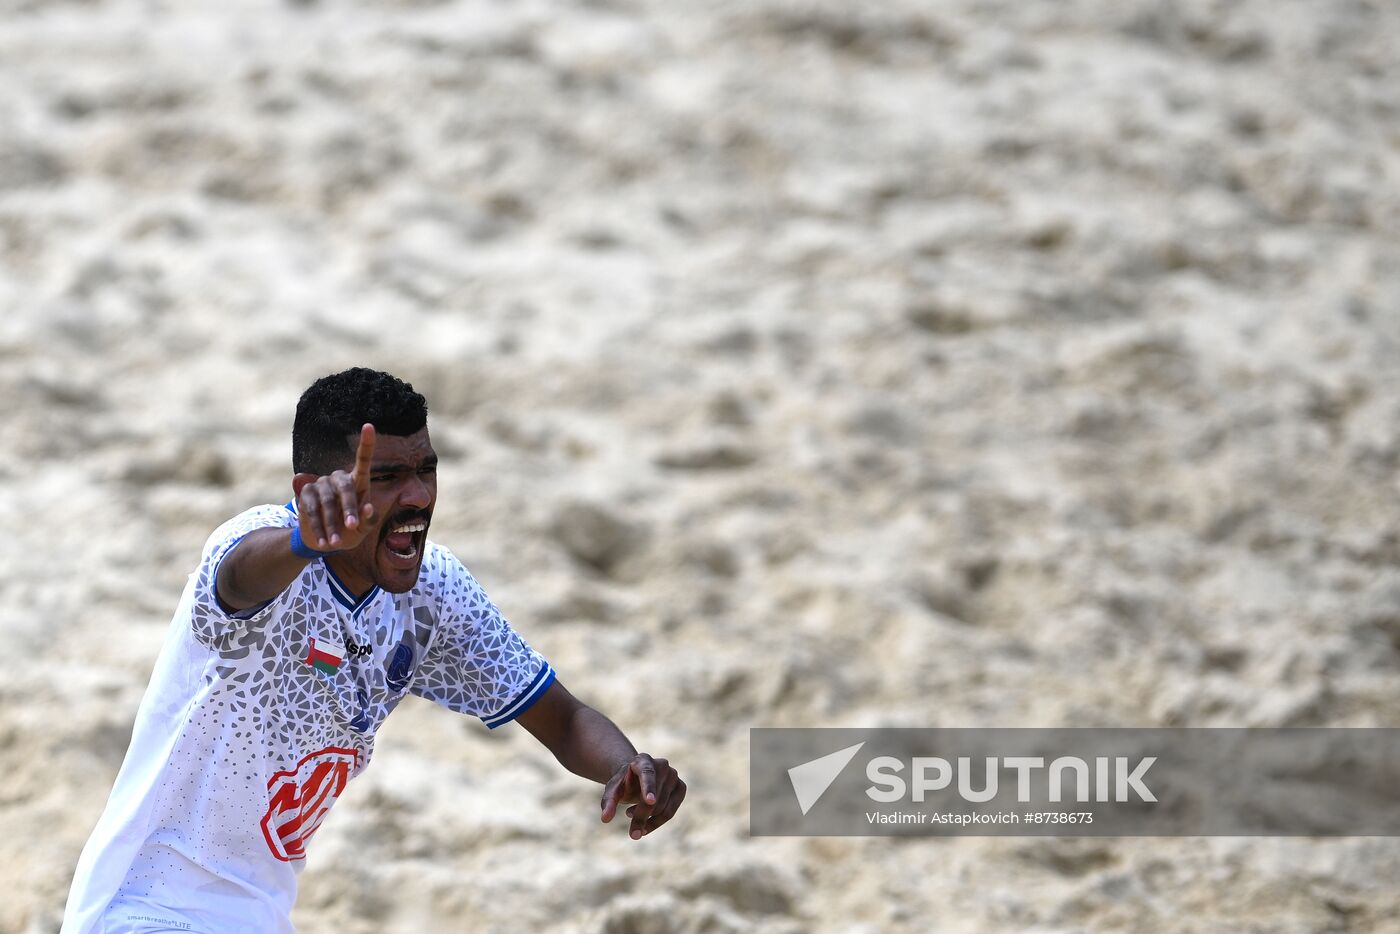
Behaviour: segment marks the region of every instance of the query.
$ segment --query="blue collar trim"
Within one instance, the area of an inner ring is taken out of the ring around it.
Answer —
[[[352,611],[352,618],[357,616],[380,591],[377,585],[373,586],[363,595],[357,599],[351,590],[341,581],[327,562],[322,558],[321,563],[326,572],[328,581],[333,595],[339,603]],[[298,515],[295,500],[286,503],[286,507],[293,516]]]
[[[372,586],[364,595],[357,599],[346,585],[341,581],[327,562],[323,560],[322,564],[326,572],[331,591],[339,603],[352,611],[352,617],[358,616],[360,611],[380,592],[377,585]]]

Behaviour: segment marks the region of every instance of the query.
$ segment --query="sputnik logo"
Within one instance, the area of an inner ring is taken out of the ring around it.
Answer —
[[[803,815],[807,814],[846,767],[865,743],[861,742],[789,769],[788,774]]]

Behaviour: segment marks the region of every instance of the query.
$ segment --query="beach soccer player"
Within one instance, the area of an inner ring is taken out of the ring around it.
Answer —
[[[213,532],[181,599],[136,718],[130,745],[106,807],[79,859],[62,926],[64,934],[172,931],[285,933],[311,838],[348,782],[370,764],[377,727],[408,693],[479,718],[492,729],[517,720],[571,772],[602,783],[601,818],[606,823],[625,805],[631,837],[639,839],[670,820],[687,789],[667,760],[639,753],[611,721],[569,694],[548,662],[513,629],[453,553],[427,539],[437,499],[436,456],[429,438],[426,400],[408,384],[386,373],[357,367],[316,381],[299,399],[293,428],[293,500],[251,508]]]

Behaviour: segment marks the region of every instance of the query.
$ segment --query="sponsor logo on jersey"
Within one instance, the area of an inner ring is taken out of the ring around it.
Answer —
[[[391,658],[386,671],[386,686],[390,692],[396,693],[404,689],[410,677],[414,655],[412,648],[406,644],[400,644],[396,648]]]
[[[335,800],[344,789],[358,763],[359,752],[352,748],[328,747],[303,757],[294,769],[277,772],[268,782],[269,807],[261,822],[263,834],[273,856],[284,862],[304,859],[307,844],[326,816]]]

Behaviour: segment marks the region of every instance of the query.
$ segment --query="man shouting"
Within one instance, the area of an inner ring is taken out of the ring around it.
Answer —
[[[610,720],[571,696],[548,663],[515,632],[453,553],[427,539],[437,498],[436,457],[428,434],[426,400],[408,384],[383,372],[356,368],[318,380],[299,399],[293,430],[293,501],[250,509],[213,532],[187,585],[139,711],[128,751],[107,806],[79,860],[64,919],[63,934],[173,931],[286,933],[307,845],[347,782],[369,765],[378,727],[408,692],[481,719],[492,729],[516,719],[574,773],[603,784],[601,819],[610,822],[619,806],[629,804],[630,836],[637,840],[667,822],[685,797],[685,785],[667,761],[640,754]]]

